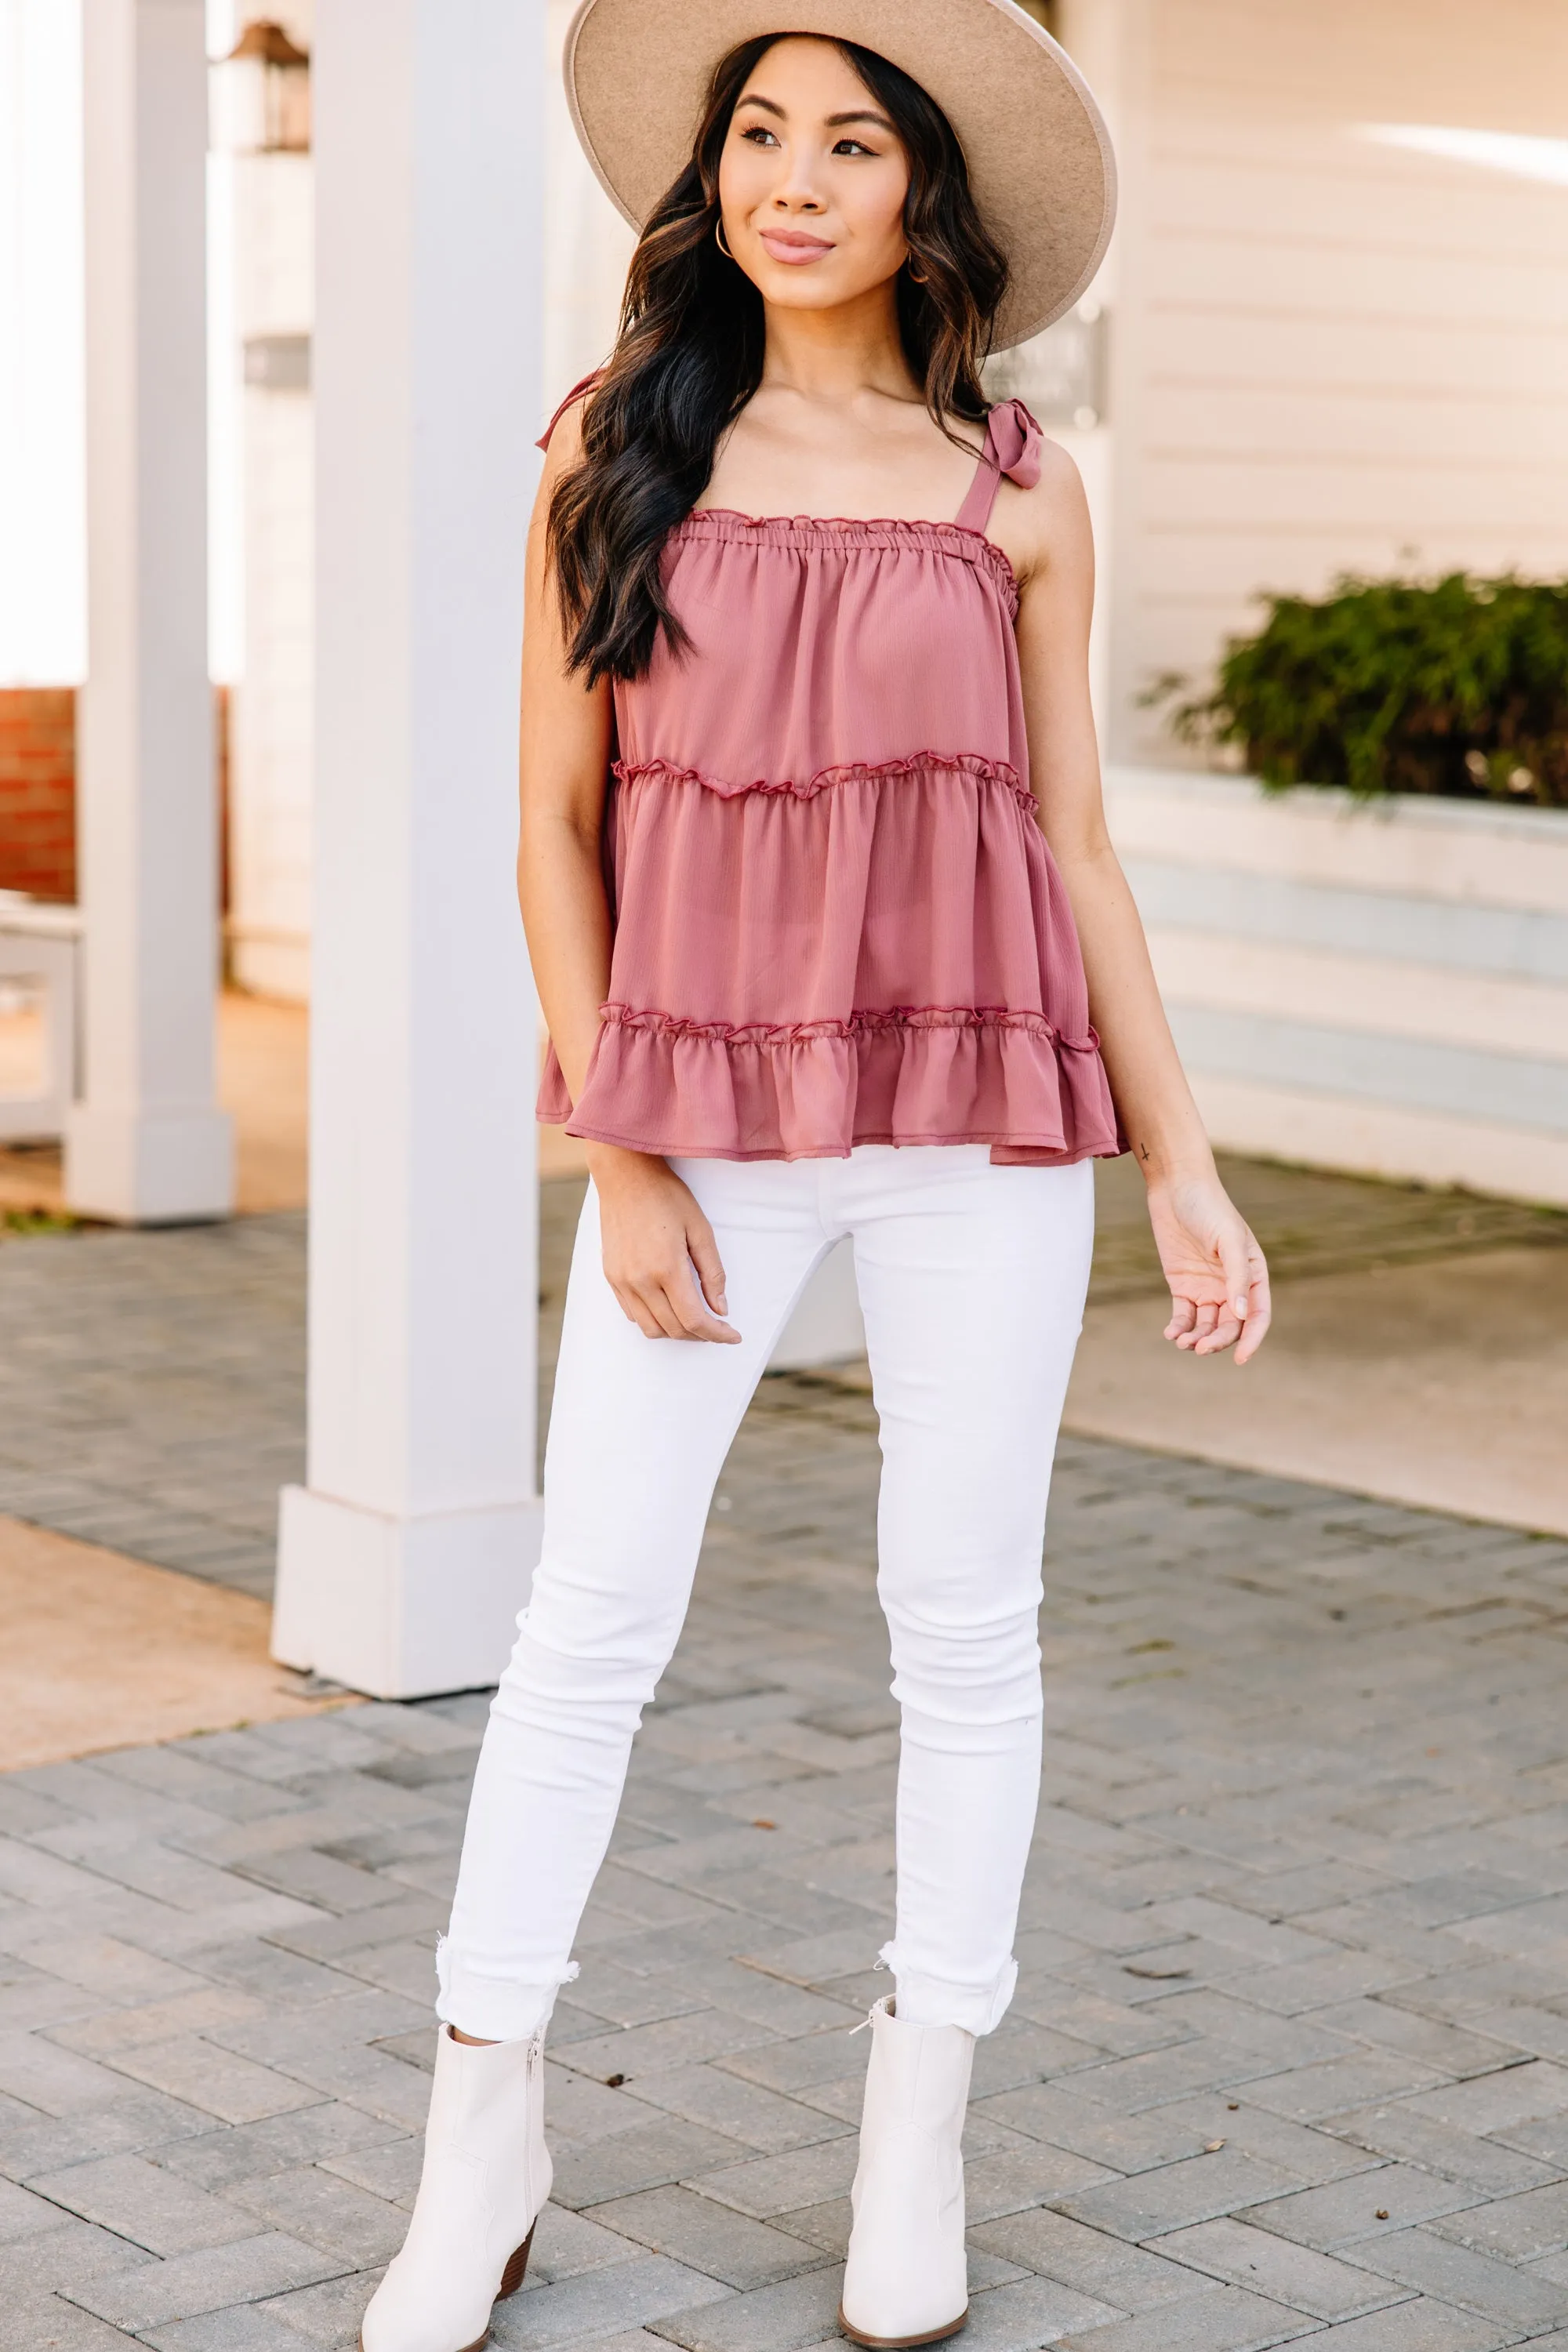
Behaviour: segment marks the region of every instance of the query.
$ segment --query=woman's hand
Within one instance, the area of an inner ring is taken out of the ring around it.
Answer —
[[[710,1225],[691,1192],[662,1158],[604,1145],[591,1145],[588,1151],[589,1168],[599,1197],[604,1269],[621,1307],[645,1336],[738,1344],[741,1336],[726,1319],[725,1276]]]
[[[1214,1172],[1158,1180],[1150,1184],[1148,1201],[1151,1223],[1173,1304],[1163,1336],[1180,1349],[1205,1356],[1234,1347],[1238,1366],[1256,1353],[1268,1329],[1271,1309],[1268,1268],[1260,1247]]]

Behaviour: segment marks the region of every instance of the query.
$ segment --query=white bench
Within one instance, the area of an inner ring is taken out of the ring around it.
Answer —
[[[77,969],[81,927],[79,908],[34,900],[21,893],[0,891],[0,999],[15,988],[27,985],[40,992],[43,1001],[43,1066],[40,1086],[25,1093],[0,1093],[0,1141],[50,1139],[63,1135],[68,1108],[76,1096],[78,1061]]]

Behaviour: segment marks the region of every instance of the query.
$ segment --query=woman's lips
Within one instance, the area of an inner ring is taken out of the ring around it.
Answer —
[[[797,266],[816,261],[835,249],[832,242],[795,233],[763,229],[759,232],[760,240],[773,258],[787,265]]]

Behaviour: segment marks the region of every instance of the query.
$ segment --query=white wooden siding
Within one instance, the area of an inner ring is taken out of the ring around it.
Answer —
[[[1498,0],[1484,9],[1436,0],[1120,0],[1123,36],[1119,132],[1129,164],[1111,405],[1118,449],[1112,741],[1121,757],[1173,757],[1159,717],[1135,707],[1139,689],[1165,669],[1205,673],[1227,634],[1249,625],[1260,589],[1321,592],[1341,570],[1436,572],[1458,566],[1552,575],[1568,567],[1568,190],[1365,141],[1359,127],[1380,122],[1446,124],[1561,136],[1568,68],[1568,11],[1556,0]]]
[[[1112,833],[1146,923],[1154,966],[1183,1058],[1214,1139],[1236,1150],[1568,1202],[1568,815],[1417,798],[1369,809],[1342,793],[1309,791],[1270,801],[1246,781],[1114,765],[1106,778]]]

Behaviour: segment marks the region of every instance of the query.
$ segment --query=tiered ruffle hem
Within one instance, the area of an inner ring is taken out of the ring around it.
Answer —
[[[1117,1122],[1070,942],[1070,919],[1026,789],[1010,764],[967,755],[916,754],[881,764],[850,763],[807,778],[731,782],[660,761],[618,766],[614,825],[618,997],[606,1003],[586,1087],[574,1110],[552,1055],[539,1112],[581,1138],[678,1156],[748,1160],[846,1156],[856,1145],[986,1143],[995,1161],[1059,1162],[1118,1151]],[[918,988],[945,979],[947,1003],[916,1002]],[[766,1018],[782,995],[795,999],[797,1018]],[[716,1001],[741,1016],[710,1017]]]

